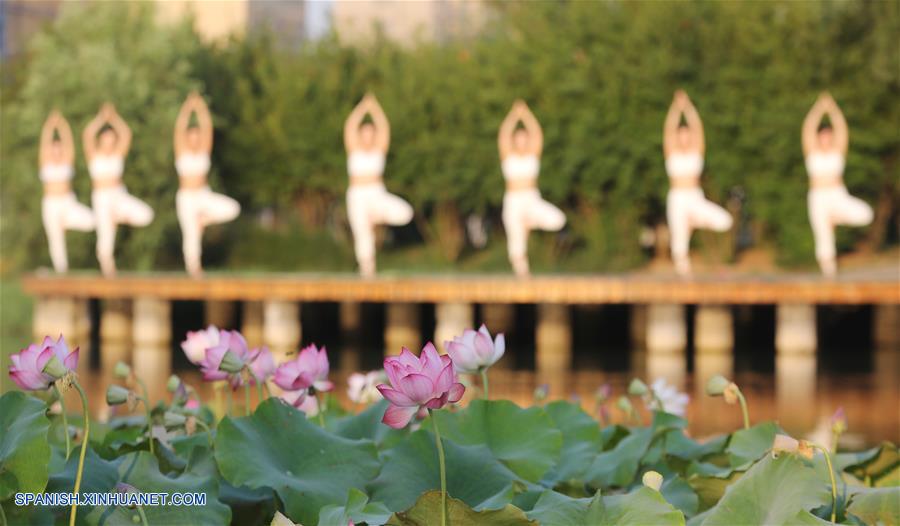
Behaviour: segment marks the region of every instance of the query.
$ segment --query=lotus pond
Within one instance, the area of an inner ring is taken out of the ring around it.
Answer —
[[[279,365],[266,348],[249,349],[239,333],[212,328],[190,334],[182,346],[187,356],[216,387],[213,400],[201,400],[194,388],[173,375],[166,400],[149,400],[138,373],[123,363],[115,368],[117,383],[106,392],[107,404],[132,411],[102,422],[84,420],[75,408],[60,407],[60,393],[74,388],[88,404],[76,373],[78,350],[70,350],[62,338],[31,345],[13,357],[10,376],[23,389],[0,396],[0,524],[291,525],[393,524],[398,525],[575,525],[900,524],[900,452],[889,442],[862,451],[837,451],[838,440],[847,422],[840,412],[832,420],[832,443],[820,444],[794,439],[773,422],[754,422],[753,405],[734,382],[715,376],[706,387],[708,395],[720,398],[722,411],[740,411],[744,426],[702,439],[689,436],[680,393],[659,382],[632,381],[625,393],[600,388],[594,416],[570,401],[545,402],[538,393],[530,408],[489,397],[489,368],[506,350],[502,335],[493,338],[485,329],[467,332],[446,344],[446,356],[429,344],[418,354],[407,351],[385,360],[385,370],[350,377],[351,407],[342,407],[332,394],[327,351],[310,346]],[[82,505],[20,505],[22,495],[61,493],[135,495],[178,492],[206,494],[205,504],[197,506],[86,503]],[[466,389],[459,374],[474,375],[478,397],[463,407],[457,404]],[[609,413],[624,414],[629,425],[611,422]],[[250,397],[260,401],[251,413]],[[243,407],[230,400],[247,400]]]

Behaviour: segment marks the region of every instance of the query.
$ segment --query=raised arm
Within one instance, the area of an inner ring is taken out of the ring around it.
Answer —
[[[75,150],[73,135],[70,125],[67,121],[61,114],[57,112],[58,118],[56,128],[58,132],[62,148],[63,159],[66,164],[74,164]]]
[[[132,133],[130,128],[121,116],[117,112],[114,106],[110,104],[108,123],[116,133],[118,137],[116,152],[119,156],[124,157],[126,156],[129,150],[132,138]]]
[[[358,149],[359,143],[359,128],[367,112],[367,95],[355,106],[345,121],[344,130],[344,144],[348,154]]]
[[[176,157],[180,156],[187,147],[187,130],[190,123],[190,117],[192,113],[192,95],[191,93],[181,106],[175,122],[174,133],[174,149]]]
[[[677,131],[680,121],[684,105],[684,99],[681,95],[684,91],[678,90],[675,95],[667,113],[664,125],[663,146],[664,152],[664,156],[668,157],[675,148]]]
[[[521,102],[520,117],[524,127],[528,133],[529,141],[528,149],[531,154],[539,157],[542,153],[543,145],[543,134],[542,129],[537,119],[525,102]]]
[[[846,120],[842,112],[836,102],[828,92],[822,95],[825,101],[825,110],[829,117],[833,130],[834,138],[834,142],[837,148],[841,150],[842,154],[846,156],[849,144],[849,132]]]
[[[519,120],[519,101],[516,101],[511,109],[502,122],[498,134],[498,149],[501,160],[505,159],[512,151],[513,147],[513,135]]]
[[[87,161],[90,162],[96,152],[97,146],[97,136],[105,122],[108,110],[105,104],[98,113],[85,127],[82,134],[82,143]]]
[[[686,96],[686,101],[684,111],[685,119],[691,134],[691,140],[694,146],[700,151],[701,155],[705,153],[705,138],[703,124],[698,112],[694,106]]]
[[[194,111],[196,112],[201,136],[201,148],[208,154],[211,152],[213,143],[213,126],[211,114],[205,101],[196,91],[194,94]]]
[[[380,104],[374,96],[368,93],[368,111],[372,118],[375,129],[375,147],[386,154],[389,148],[390,142],[390,123]]]
[[[59,114],[56,110],[52,110],[42,127],[40,139],[39,158],[39,164],[43,165],[47,163],[51,144],[53,140],[55,131],[57,129]]]
[[[802,128],[802,144],[804,156],[809,155],[815,148],[817,137],[818,128],[825,113],[825,102],[821,95],[805,117]]]

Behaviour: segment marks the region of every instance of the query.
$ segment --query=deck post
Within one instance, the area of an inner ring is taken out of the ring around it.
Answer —
[[[778,415],[780,419],[791,420],[805,425],[814,423],[816,415],[813,409],[816,387],[816,356],[817,342],[816,319],[816,306],[811,304],[779,304],[776,308],[776,326],[775,337],[776,359],[775,369],[776,377],[776,394]]]
[[[875,305],[873,314],[874,370],[879,389],[889,393],[895,388],[897,379],[897,372],[900,368],[900,305]]]
[[[515,328],[516,305],[512,304],[498,303],[491,303],[481,305],[481,314],[482,322],[494,337],[500,333],[504,333],[507,343],[509,340],[510,334]],[[501,369],[512,369],[515,363],[515,358],[514,353],[510,352],[507,346],[507,351],[501,359],[492,368],[496,370]]]
[[[630,341],[630,349],[629,364],[630,374],[640,377],[645,377],[647,364],[646,357],[647,315],[648,305],[644,304],[635,304],[631,306],[629,323]]]
[[[474,309],[471,303],[440,303],[435,305],[435,314],[436,322],[434,338],[434,343],[437,349],[442,352],[446,352],[445,342],[450,341],[457,336],[461,336],[465,329],[474,329]]]
[[[132,361],[135,372],[145,383],[150,391],[151,405],[165,390],[166,383],[172,371],[171,330],[171,301],[152,297],[136,297],[133,303],[133,317],[132,334],[134,343]]]
[[[232,301],[208,300],[204,304],[204,327],[212,325],[222,329],[231,329],[235,328],[236,307],[236,303]]]
[[[658,378],[663,378],[668,382],[679,388],[683,388],[685,384],[687,364],[686,359],[687,335],[686,312],[685,304],[651,304],[647,306],[646,323],[647,330],[646,335],[646,369],[648,381],[654,381]]]
[[[537,305],[537,314],[535,339],[536,347],[536,376],[539,383],[549,384],[550,392],[558,396],[568,397],[567,387],[572,364],[572,336],[569,305],[544,303]]]
[[[268,346],[275,358],[276,363],[283,361],[289,352],[297,352],[301,341],[302,333],[300,315],[300,306],[297,302],[272,300],[263,302],[263,316],[262,339],[264,344]]]
[[[341,346],[339,362],[340,369],[344,371],[357,371],[361,369],[362,363],[362,358],[360,350],[360,340],[362,320],[362,304],[355,302],[348,302],[346,301],[339,304],[339,323],[341,334]]]
[[[695,319],[695,363],[694,372],[696,392],[704,392],[707,380],[718,373],[730,379],[733,374],[733,359],[734,343],[733,316],[730,306],[714,305],[702,305],[697,308]]]
[[[120,361],[131,363],[133,345],[132,334],[132,306],[131,301],[124,299],[107,299],[100,302],[99,336],[100,342],[100,364],[101,372],[104,378],[111,378],[114,367]]]
[[[263,306],[262,302],[256,301],[246,301],[242,303],[241,318],[241,331],[248,343],[250,347],[257,347],[263,344]]]
[[[421,342],[419,306],[417,303],[388,303],[386,307],[386,325],[384,334],[385,356],[398,355],[403,347],[407,347],[417,355],[421,349]]]

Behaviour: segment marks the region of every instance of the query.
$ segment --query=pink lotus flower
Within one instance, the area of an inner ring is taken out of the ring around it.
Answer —
[[[399,429],[404,427],[420,409],[438,409],[449,403],[454,403],[460,400],[466,388],[458,380],[451,357],[439,355],[433,344],[429,342],[424,347],[419,358],[404,347],[399,356],[385,358],[384,368],[391,385],[380,384],[376,387],[391,404],[385,413],[382,422],[391,427]]]
[[[220,331],[218,344],[210,348],[206,349],[204,358],[199,364],[203,373],[204,380],[209,381],[229,380],[232,387],[236,389],[243,383],[240,373],[245,366],[256,358],[259,350],[250,351],[243,336],[238,331]]]
[[[326,392],[333,389],[333,383],[328,381],[329,365],[326,348],[317,349],[315,345],[310,345],[300,351],[295,359],[280,365],[275,372],[274,379],[276,385],[288,391],[295,391],[307,389],[311,387],[318,391]]]
[[[319,411],[319,405],[316,397],[308,395],[308,390],[304,389],[305,390],[293,391],[284,391],[280,396],[280,398],[289,404],[310,416],[316,416]]]
[[[205,359],[206,349],[214,347],[219,344],[220,334],[220,330],[211,324],[207,329],[198,331],[189,331],[185,340],[181,343],[181,347],[190,362],[198,365]]]
[[[252,376],[250,380],[251,384],[255,384],[257,379],[263,384],[276,373],[276,366],[273,355],[267,347],[264,346],[254,351],[256,357],[250,362],[249,366]]]
[[[375,402],[380,399],[380,394],[376,386],[388,379],[383,370],[378,370],[365,373],[354,373],[350,375],[347,381],[348,385],[348,398],[355,403],[364,404],[370,404]]]
[[[77,367],[79,356],[79,347],[70,352],[68,346],[61,334],[59,338],[55,343],[48,335],[43,341],[41,345],[32,344],[18,353],[10,355],[11,364],[9,368],[9,373],[14,382],[21,388],[27,390],[45,390],[57,379],[63,376],[68,371],[74,372]]]
[[[467,374],[476,374],[496,363],[505,353],[505,338],[502,333],[497,335],[496,339],[492,340],[491,336],[485,325],[482,325],[478,331],[466,329],[462,336],[456,336],[452,342],[445,342],[445,346],[457,372]]]

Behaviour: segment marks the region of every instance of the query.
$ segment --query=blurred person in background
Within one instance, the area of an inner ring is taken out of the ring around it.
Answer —
[[[96,250],[102,273],[107,276],[115,276],[116,269],[114,257],[114,248],[117,225],[121,223],[139,227],[148,225],[153,220],[154,212],[146,203],[129,194],[122,181],[124,169],[124,161],[130,147],[132,136],[131,130],[111,103],[105,103],[83,131],[83,145],[92,182],[92,205],[95,216],[97,236],[97,245]]]
[[[562,229],[566,222],[565,214],[558,208],[541,197],[537,182],[543,145],[543,133],[539,123],[524,101],[517,99],[503,121],[498,134],[498,145],[502,172],[506,185],[502,208],[502,218],[507,237],[509,259],[516,274],[521,277],[529,276],[530,271],[527,253],[528,236],[531,229],[554,231]]]
[[[211,116],[207,105],[198,93],[192,92],[182,105],[176,120],[174,132],[175,165],[179,178],[179,189],[176,194],[176,210],[183,238],[183,253],[187,272],[194,276],[202,275],[201,255],[203,230],[207,225],[227,222],[236,218],[240,212],[240,206],[237,201],[225,195],[214,193],[208,185],[207,176],[211,166],[211,152],[213,140],[213,128]],[[197,123],[196,127],[191,125],[191,115],[196,113]]]
[[[95,224],[93,212],[90,208],[78,202],[72,189],[71,182],[74,175],[74,162],[75,150],[72,132],[68,123],[58,110],[53,110],[45,122],[41,132],[39,162],[40,168],[39,177],[43,184],[42,219],[48,242],[51,261],[56,272],[65,273],[68,269],[68,265],[65,230],[92,231]]]
[[[667,221],[670,232],[670,249],[677,273],[684,276],[691,274],[689,254],[690,237],[694,228],[702,228],[722,232],[729,230],[732,225],[732,217],[724,208],[706,199],[699,182],[704,166],[705,140],[702,122],[696,109],[684,91],[679,89],[675,94],[664,124],[663,144],[666,170],[671,185],[667,197]],[[683,115],[686,123],[680,123]]]
[[[834,230],[835,225],[866,226],[873,220],[873,210],[867,203],[849,194],[843,182],[843,177],[849,140],[848,126],[842,112],[830,94],[825,92],[820,95],[805,119],[802,128],[802,144],[810,185],[808,196],[808,211],[814,237],[816,258],[825,276],[835,276],[837,269]],[[819,127],[827,114],[831,126]]]
[[[383,179],[386,157],[390,143],[390,124],[381,106],[372,94],[366,94],[349,115],[344,125],[344,141],[347,157],[349,184],[347,195],[347,208],[351,230],[353,235],[355,252],[360,271],[363,276],[373,276],[376,270],[375,255],[375,227],[380,224],[398,226],[408,224],[413,219],[413,208],[408,202],[386,190]],[[367,114],[372,118],[371,122],[363,122]]]

